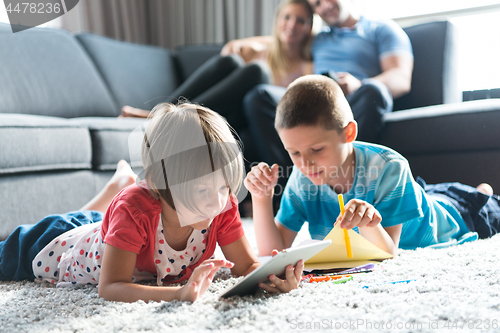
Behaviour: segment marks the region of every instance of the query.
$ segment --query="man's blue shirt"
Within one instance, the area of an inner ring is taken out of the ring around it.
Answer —
[[[336,72],[347,72],[360,80],[376,76],[381,73],[380,61],[386,57],[402,54],[412,56],[412,49],[410,41],[405,32],[394,21],[372,21],[365,18],[361,17],[357,24],[351,28],[326,27],[323,31],[318,34],[314,40],[312,47],[312,54],[314,62],[314,73],[321,74],[332,70]]]

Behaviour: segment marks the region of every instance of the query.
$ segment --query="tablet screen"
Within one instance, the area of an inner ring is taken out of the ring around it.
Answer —
[[[284,275],[286,267],[291,264],[294,265],[301,259],[305,261],[307,260],[328,246],[331,242],[331,240],[324,240],[322,241],[315,241],[305,245],[286,249],[281,252],[260,266],[237,283],[225,291],[220,297],[223,298],[229,297],[235,295],[239,295],[241,296],[253,294],[259,289],[258,284],[262,282],[267,282],[269,275],[273,274],[277,276],[281,276]]]

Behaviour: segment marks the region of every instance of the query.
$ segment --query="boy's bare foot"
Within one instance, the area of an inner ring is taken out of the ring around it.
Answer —
[[[143,118],[147,118],[149,114],[149,111],[141,109],[130,107],[132,106],[123,106],[121,111],[121,115],[118,117],[130,117]]]
[[[475,188],[480,192],[490,196],[494,194],[492,187],[488,184],[486,183],[482,183]]]

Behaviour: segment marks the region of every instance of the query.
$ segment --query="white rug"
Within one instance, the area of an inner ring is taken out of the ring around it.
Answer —
[[[309,332],[323,330],[327,331],[384,332],[462,332],[467,331],[500,332],[500,234],[491,239],[478,241],[445,249],[419,249],[415,251],[403,251],[394,259],[383,262],[374,272],[356,276],[354,280],[339,285],[328,282],[320,283],[302,283],[299,289],[288,294],[270,295],[260,291],[256,296],[219,300],[218,295],[237,280],[227,275],[228,271],[220,272],[208,292],[193,304],[181,302],[153,303],[136,302],[132,304],[109,302],[99,299],[96,287],[85,287],[74,289],[59,288],[27,282],[0,283],[0,332],[136,332],[140,331],[159,332],[217,331],[248,332]],[[407,284],[385,284],[364,289],[359,286],[407,279],[417,279]],[[245,219],[244,224],[250,243],[255,244],[251,220]],[[308,237],[302,230],[298,241]]]

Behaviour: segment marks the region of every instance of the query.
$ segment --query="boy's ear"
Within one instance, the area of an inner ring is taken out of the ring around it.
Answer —
[[[345,131],[346,139],[346,143],[349,143],[354,142],[357,136],[357,122],[353,120],[354,121],[350,121],[343,131]]]

